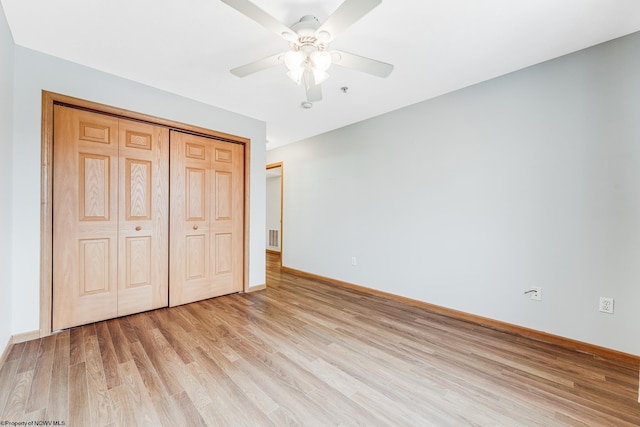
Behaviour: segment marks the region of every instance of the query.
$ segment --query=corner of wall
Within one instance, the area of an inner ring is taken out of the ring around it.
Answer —
[[[0,154],[0,199],[3,203],[0,207],[0,252],[0,346],[10,342],[12,329],[12,291],[12,253],[11,249],[12,241],[11,237],[12,223],[12,205],[13,143],[14,91],[15,45],[2,6],[0,6]],[[3,361],[9,347],[8,343],[3,355]]]

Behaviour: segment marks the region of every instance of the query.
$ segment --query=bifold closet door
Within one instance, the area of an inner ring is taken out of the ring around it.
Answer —
[[[118,316],[122,316],[168,306],[168,296],[169,180],[169,132],[167,128],[121,119],[119,123],[119,239],[118,262]]]
[[[118,186],[118,119],[55,105],[54,111],[53,224],[53,330],[61,329],[117,316]]]
[[[244,146],[171,130],[170,140],[171,152],[171,199],[169,304],[174,306],[243,290],[244,224]]]
[[[168,237],[168,130],[154,126],[61,106],[54,107],[53,191],[53,330],[61,329],[164,306],[168,303],[167,275]]]

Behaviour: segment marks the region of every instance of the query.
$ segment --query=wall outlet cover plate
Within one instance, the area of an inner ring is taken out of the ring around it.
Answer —
[[[600,297],[599,304],[599,311],[604,313],[613,314],[614,312],[614,299],[612,298],[604,297]]]

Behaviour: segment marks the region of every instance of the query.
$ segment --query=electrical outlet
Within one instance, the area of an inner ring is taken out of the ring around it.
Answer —
[[[542,297],[542,294],[541,287],[533,287],[530,289],[534,291],[529,294],[532,300],[541,301]]]
[[[354,255],[351,259],[351,264],[352,266],[356,266],[357,264],[357,260],[355,256]]]
[[[613,314],[614,312],[614,299],[612,298],[604,297],[600,297],[599,304],[599,311],[604,313]]]

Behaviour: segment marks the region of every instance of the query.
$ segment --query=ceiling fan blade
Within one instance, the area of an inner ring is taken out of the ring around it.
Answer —
[[[297,36],[295,32],[255,5],[247,0],[220,0],[223,2],[256,22],[277,35],[289,41],[293,41],[297,40]]]
[[[383,78],[386,78],[393,70],[393,65],[342,51],[331,51],[332,59],[332,63],[341,66],[354,69],[366,73]]]
[[[310,70],[306,70],[304,74],[304,81],[307,101],[312,102],[322,101],[322,95],[321,86],[315,83],[315,78]]]
[[[238,77],[245,77],[256,72],[284,63],[284,53],[280,53],[275,55],[256,61],[250,63],[230,70],[231,73]]]
[[[339,34],[368,13],[381,3],[382,0],[346,0],[334,12],[318,29],[316,33],[324,43],[328,43],[334,39]]]

